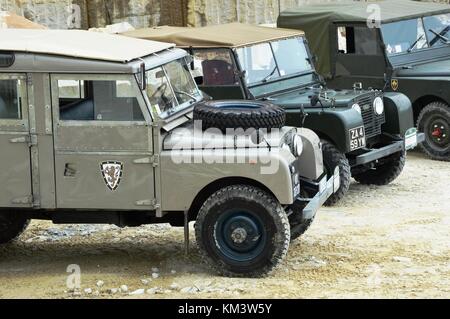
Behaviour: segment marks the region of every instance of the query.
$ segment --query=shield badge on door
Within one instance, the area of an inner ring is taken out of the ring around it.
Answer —
[[[112,191],[116,191],[119,186],[123,173],[123,163],[116,161],[108,161],[101,163],[101,169],[102,175],[107,187]]]
[[[399,81],[396,79],[392,79],[391,82],[391,86],[394,91],[397,91],[399,87]]]

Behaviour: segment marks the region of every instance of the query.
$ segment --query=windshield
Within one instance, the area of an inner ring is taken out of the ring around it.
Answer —
[[[189,107],[194,103],[201,100],[202,96],[195,83],[185,59],[181,59],[169,63],[163,66],[150,70],[146,72],[147,84],[146,93],[150,102],[152,110],[163,118],[167,117],[178,111]]]
[[[446,14],[407,20],[386,24],[381,27],[384,41],[388,55],[393,55],[411,52],[427,48],[447,45],[449,40],[448,35],[450,28],[450,14]]]
[[[294,38],[266,43],[256,45],[237,49],[238,58],[241,66],[246,72],[246,80],[247,84],[253,84],[272,81],[284,77],[313,70],[309,58],[303,38],[298,38]]]

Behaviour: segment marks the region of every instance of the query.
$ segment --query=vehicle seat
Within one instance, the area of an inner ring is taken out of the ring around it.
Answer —
[[[60,120],[74,120],[83,121],[94,120],[94,102],[90,99],[83,99],[85,100],[76,101],[66,105],[60,108]]]
[[[202,66],[204,75],[204,85],[231,85],[235,84],[235,76],[233,66],[229,63],[225,61],[221,60],[206,60],[202,62]]]

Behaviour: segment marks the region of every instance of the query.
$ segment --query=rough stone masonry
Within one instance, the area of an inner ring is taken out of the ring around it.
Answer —
[[[335,2],[340,0],[0,0],[0,10],[9,11],[24,16],[28,19],[53,29],[79,28],[84,29],[102,27],[113,23],[128,22],[137,28],[162,25],[191,26],[199,26],[239,21],[239,22],[259,24],[266,23],[275,23],[280,10],[308,3],[329,2]],[[448,2],[448,0],[443,0],[439,2]]]

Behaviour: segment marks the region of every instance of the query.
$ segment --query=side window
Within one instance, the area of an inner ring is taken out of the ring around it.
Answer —
[[[68,80],[58,80],[58,93],[60,117],[61,121],[144,121],[144,117],[140,108],[138,100],[135,95],[131,81],[127,80]]]
[[[346,26],[339,26],[337,29],[338,49],[338,53],[343,54],[375,55],[381,55],[381,50],[378,42],[378,38],[376,29],[374,28]]]
[[[18,120],[22,119],[21,107],[22,101],[21,91],[20,88],[22,84],[20,80],[5,79],[0,79],[0,119]]]
[[[194,51],[194,67],[193,74],[198,85],[211,86],[216,86],[239,85],[239,80],[235,72],[235,66],[232,59],[230,50],[226,49],[204,49]]]

